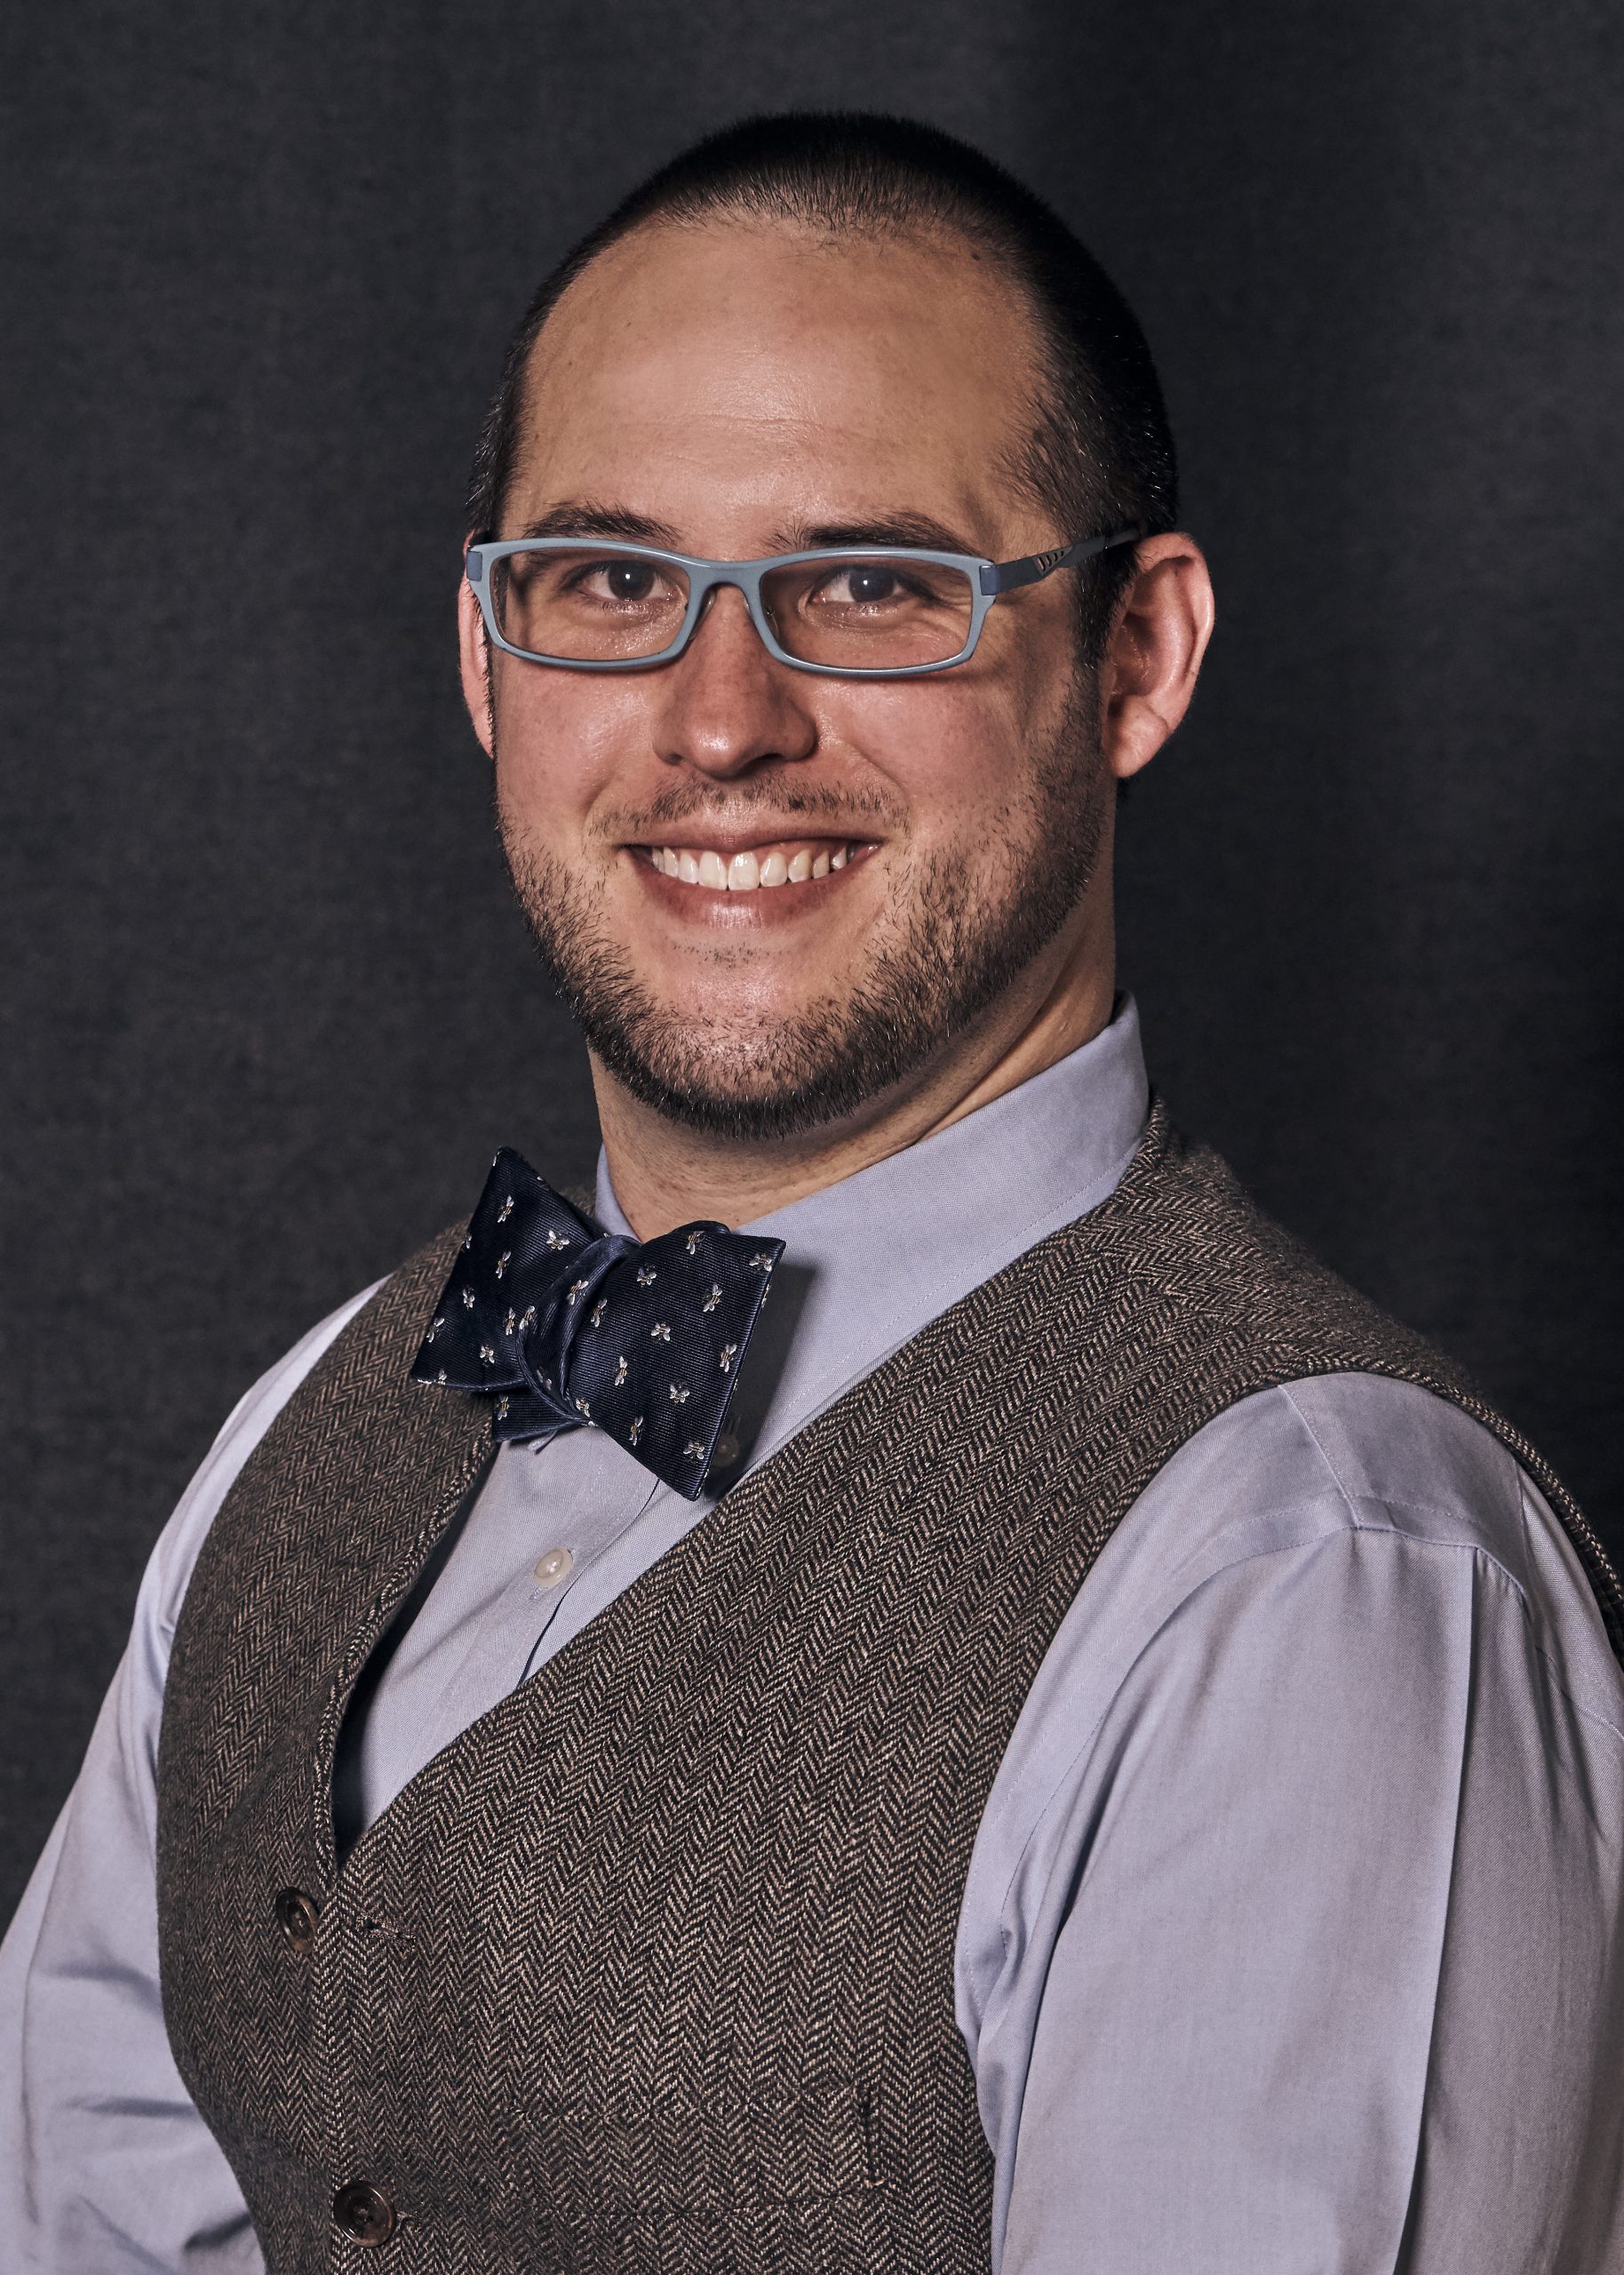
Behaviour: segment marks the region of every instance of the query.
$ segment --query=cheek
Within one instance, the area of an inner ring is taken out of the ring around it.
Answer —
[[[831,724],[840,746],[851,750],[908,812],[909,835],[920,842],[963,841],[993,820],[1012,797],[1021,796],[1029,778],[1033,728],[1022,691],[1007,675],[982,674],[972,665],[941,677],[842,690],[845,699],[832,707]]]
[[[505,810],[532,826],[541,821],[583,824],[598,801],[621,785],[648,746],[647,722],[636,689],[584,674],[553,671],[517,663],[498,675],[494,691],[496,768],[498,794]]]

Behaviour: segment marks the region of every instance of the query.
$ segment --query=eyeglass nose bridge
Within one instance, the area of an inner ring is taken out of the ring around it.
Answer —
[[[682,627],[665,660],[676,661],[689,651],[709,611],[716,592],[728,586],[741,593],[748,618],[761,645],[775,661],[794,666],[799,660],[790,656],[778,640],[762,595],[762,580],[770,566],[749,563],[709,563],[702,571],[689,569],[689,603]]]

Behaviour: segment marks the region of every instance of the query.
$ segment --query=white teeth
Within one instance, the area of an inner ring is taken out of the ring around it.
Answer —
[[[822,879],[848,865],[853,848],[843,842],[832,850],[801,847],[789,856],[778,849],[762,854],[752,850],[742,850],[728,858],[712,850],[650,848],[647,858],[659,874],[713,890],[742,891]]]

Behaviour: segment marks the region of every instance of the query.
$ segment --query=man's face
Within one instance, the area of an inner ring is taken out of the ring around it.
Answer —
[[[1107,825],[1094,695],[1077,666],[1073,582],[1067,574],[999,601],[967,664],[916,681],[845,681],[801,674],[768,656],[735,589],[720,589],[682,657],[649,671],[601,675],[490,657],[497,809],[521,899],[602,1066],[661,1113],[721,1135],[760,1138],[845,1122],[924,1076],[1035,962],[1063,960]],[[1056,528],[1012,477],[1037,377],[1031,319],[995,267],[954,243],[822,241],[787,228],[724,226],[644,230],[601,256],[568,293],[540,336],[529,376],[523,443],[498,534],[613,534],[697,555],[742,560],[824,543],[912,543],[1007,559],[1083,533]],[[470,703],[483,727],[476,640],[468,639]]]

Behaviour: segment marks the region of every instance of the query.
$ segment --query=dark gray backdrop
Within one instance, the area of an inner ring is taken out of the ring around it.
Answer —
[[[72,1777],[159,1524],[233,1400],[305,1327],[469,1203],[497,1141],[578,1177],[595,1143],[581,1060],[505,898],[480,760],[458,710],[451,627],[464,463],[501,339],[537,273],[640,172],[700,130],[755,107],[858,103],[906,108],[980,140],[1061,204],[1136,301],[1159,353],[1187,468],[1187,520],[1211,549],[1222,627],[1195,717],[1125,815],[1124,954],[1161,1083],[1283,1215],[1365,1288],[1465,1358],[1608,1521],[1620,1508],[1616,999],[1620,979],[1620,151],[1616,9],[1486,0],[1306,10],[1294,0],[801,2],[798,7],[572,0],[482,13],[426,0],[377,10],[61,5],[7,15],[1,261],[4,1066],[4,1682],[0,1918]]]

